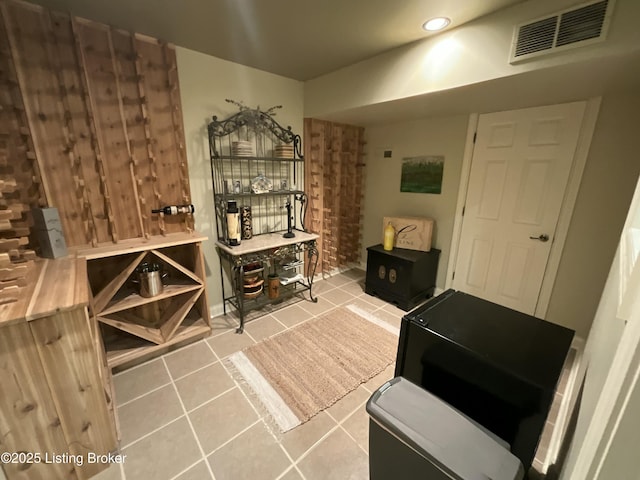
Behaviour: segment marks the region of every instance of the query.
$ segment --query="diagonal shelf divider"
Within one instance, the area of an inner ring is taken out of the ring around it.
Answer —
[[[99,315],[107,315],[132,308],[161,300],[202,288],[200,284],[183,284],[173,281],[172,284],[165,285],[162,293],[152,297],[143,297],[131,290],[123,292],[121,298],[119,292]]]
[[[98,320],[121,330],[157,344],[162,344],[171,339],[176,330],[192,308],[204,290],[204,286],[198,286],[196,291],[183,293],[173,297],[169,297],[171,303],[165,308],[157,322],[151,322],[132,310],[125,310],[108,314],[99,314]]]
[[[161,351],[166,347],[180,343],[195,336],[206,336],[210,331],[210,327],[201,316],[197,310],[192,308],[173,334],[170,340],[160,344],[156,344],[132,335],[120,336],[116,338],[111,337],[107,343],[107,357],[108,363],[111,368],[120,366],[145,354]]]
[[[94,307],[96,312],[101,312],[124,284],[139,264],[144,258],[148,252],[141,252],[128,266],[108,283],[94,298]]]
[[[204,286],[201,286],[198,290],[191,295],[184,303],[173,302],[170,307],[163,316],[163,321],[160,330],[161,335],[165,342],[171,338],[188,313],[204,290]]]
[[[110,297],[97,306],[96,310],[101,316],[136,307],[182,294],[187,292],[196,290],[203,285],[202,279],[185,267],[166,255],[157,250],[153,249],[135,258],[132,269],[130,264],[128,269],[117,276],[103,291],[108,291]],[[174,268],[179,276],[171,276],[161,293],[152,297],[142,297],[135,288],[126,284],[128,278],[143,259],[148,261],[151,256]]]
[[[110,325],[118,329],[134,335],[157,344],[164,343],[159,329],[144,325],[144,319],[133,312],[129,310],[126,311],[117,312],[108,316],[98,315],[98,320],[103,323]]]
[[[204,284],[203,283],[202,278],[198,276],[193,272],[179,263],[159,251],[154,249],[154,250],[149,251],[160,259],[174,267],[177,270],[188,276],[200,285]]]

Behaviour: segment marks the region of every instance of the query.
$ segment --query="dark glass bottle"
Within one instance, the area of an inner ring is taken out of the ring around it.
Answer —
[[[163,207],[159,209],[152,209],[152,213],[162,213],[165,215],[191,214],[193,214],[195,210],[194,205],[190,204],[186,205],[172,205]]]

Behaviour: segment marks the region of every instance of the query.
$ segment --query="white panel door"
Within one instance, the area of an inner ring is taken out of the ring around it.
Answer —
[[[567,104],[480,115],[471,168],[460,241],[453,282],[454,288],[525,313],[534,314],[560,211],[572,165],[586,103],[577,102]]]

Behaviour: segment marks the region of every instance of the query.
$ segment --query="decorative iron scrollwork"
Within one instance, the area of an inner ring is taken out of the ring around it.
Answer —
[[[223,120],[218,120],[217,116],[212,116],[212,121],[208,126],[208,133],[210,138],[227,136],[245,127],[255,134],[270,133],[277,139],[286,144],[293,143],[296,156],[302,159],[301,144],[301,137],[293,132],[290,126],[284,129],[273,117],[275,110],[283,107],[279,106],[274,106],[263,112],[259,107],[253,109],[249,108],[238,102],[228,99],[225,101],[238,105],[241,111]],[[217,155],[220,152],[212,152]]]

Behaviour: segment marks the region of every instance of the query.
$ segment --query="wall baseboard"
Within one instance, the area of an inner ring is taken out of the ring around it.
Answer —
[[[219,304],[210,306],[210,318],[212,319],[216,317],[220,316],[224,314],[224,311],[222,303]]]

